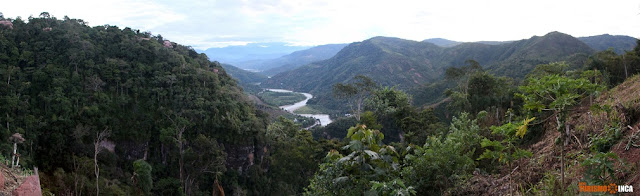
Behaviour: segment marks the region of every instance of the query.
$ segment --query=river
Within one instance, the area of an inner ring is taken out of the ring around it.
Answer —
[[[280,106],[280,108],[285,110],[291,113],[296,114],[298,113],[294,113],[294,111],[298,109],[307,105],[307,101],[312,98],[314,96],[308,93],[300,93],[303,94],[306,98],[306,99],[302,101],[289,105]],[[315,118],[320,120],[320,126],[325,126],[330,123],[332,122],[328,115],[327,114],[297,114],[303,116]],[[281,89],[267,89],[265,90],[276,92],[293,92],[293,91]],[[298,93],[300,92],[295,92]]]

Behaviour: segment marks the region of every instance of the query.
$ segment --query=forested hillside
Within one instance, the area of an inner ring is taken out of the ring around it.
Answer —
[[[297,51],[287,55],[274,59],[269,60],[262,63],[261,67],[264,71],[261,72],[262,74],[270,76],[283,72],[291,70],[301,66],[306,65],[318,61],[328,59],[332,57],[346,46],[348,44],[327,44],[313,47],[308,49]]]
[[[612,48],[618,54],[624,54],[625,51],[629,51],[633,49],[636,45],[635,38],[629,36],[604,34],[604,35],[591,36],[585,37],[579,37],[579,39],[588,45],[592,48],[598,51],[603,51]]]
[[[229,64],[221,64],[221,65],[231,77],[237,81],[238,85],[242,87],[245,92],[255,93],[261,91],[259,84],[267,79],[267,76],[260,73],[244,70]]]
[[[13,145],[7,138],[18,132],[25,141],[17,144],[21,167],[27,168],[39,167],[44,193],[96,195],[129,195],[134,194],[157,195],[212,195],[211,190],[224,187],[227,194],[263,194],[273,191],[295,191],[288,183],[293,181],[281,181],[282,173],[277,173],[281,164],[276,161],[281,144],[266,138],[267,123],[266,115],[258,111],[249,103],[236,83],[218,63],[209,61],[206,55],[199,54],[190,48],[138,30],[107,25],[90,27],[83,20],[66,18],[60,20],[44,12],[38,17],[29,18],[27,22],[20,18],[2,20],[12,26],[0,26],[0,109],[0,139],[0,153],[3,160],[10,159]]]
[[[636,185],[639,181],[640,123],[640,45],[620,55],[613,50],[596,51],[574,37],[556,32],[539,37],[496,45],[477,43],[465,43],[445,48],[433,44],[386,37],[378,37],[348,45],[332,58],[279,74],[266,82],[270,86],[310,92],[317,96],[310,103],[348,112],[327,126],[303,129],[299,119],[270,116],[256,107],[274,114],[283,112],[251,95],[249,99],[223,66],[188,47],[147,32],[107,25],[91,27],[83,20],[64,17],[61,21],[45,12],[36,17],[9,19],[0,18],[0,166],[29,176],[37,166],[43,195],[505,195],[578,195],[582,185]],[[304,98],[294,93],[262,93],[262,97],[284,105]],[[432,104],[423,100],[443,100]],[[16,185],[15,176],[7,184]],[[418,98],[423,104],[415,106]]]
[[[451,47],[440,47],[428,42],[418,42],[396,38],[376,37],[360,42],[353,43],[343,49],[331,59],[310,64],[291,71],[279,74],[264,82],[263,86],[278,88],[283,88],[312,93],[317,96],[309,103],[315,103],[331,109],[339,109],[339,105],[330,95],[332,84],[348,81],[356,75],[361,74],[371,77],[378,83],[385,86],[398,86],[398,88],[407,90],[413,88],[412,92],[420,93],[428,90],[421,90],[426,86],[443,78],[445,70],[450,67],[459,67],[465,65],[468,60],[473,60],[489,71],[496,74],[521,79],[537,65],[558,61],[566,61],[574,67],[585,62],[588,55],[595,51],[579,40],[569,35],[557,32],[552,32],[547,35],[498,45],[478,43],[464,43]],[[420,103],[430,103],[438,100],[419,100]]]

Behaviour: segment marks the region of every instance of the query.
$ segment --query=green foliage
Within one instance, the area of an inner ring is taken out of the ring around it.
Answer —
[[[480,69],[480,70],[465,73],[466,75],[456,77],[459,84],[457,88],[448,90],[444,93],[451,99],[447,105],[447,109],[455,114],[463,112],[476,113],[493,108],[511,107],[507,104],[513,100],[512,96],[515,88],[512,84],[511,80],[504,77],[496,77]]]
[[[413,110],[404,114],[406,117],[402,118],[399,123],[401,128],[404,132],[404,139],[405,143],[410,144],[414,144],[420,146],[422,146],[429,136],[441,134],[447,129],[446,125],[440,121],[440,120],[434,113],[432,109],[426,109],[418,112]]]
[[[384,145],[382,142],[384,135],[377,130],[367,129],[365,125],[358,125],[349,129],[347,137],[350,138],[349,144],[341,148],[349,153],[346,156],[332,149],[327,155],[324,163],[320,165],[320,169],[313,178],[307,190],[306,194],[311,195],[349,195],[362,194],[370,190],[375,183],[373,182],[389,182],[398,177],[400,164],[396,150],[391,146]]]
[[[590,138],[591,142],[590,144],[590,148],[592,152],[608,152],[611,148],[611,147],[617,143],[622,136],[622,129],[618,127],[614,127],[610,125],[606,125],[602,133],[600,134],[590,134]]]
[[[312,129],[312,131],[314,138],[335,139],[341,139],[346,137],[347,131],[350,127],[354,127],[358,122],[354,117],[345,117],[336,119],[331,123],[326,126],[322,127],[316,127]]]
[[[447,188],[455,186],[463,180],[468,178],[471,173],[475,168],[474,156],[474,152],[480,148],[480,137],[478,134],[479,128],[475,120],[468,119],[468,114],[464,113],[458,118],[454,118],[450,129],[450,133],[442,139],[433,136],[428,139],[423,147],[411,147],[413,152],[405,156],[405,165],[402,171],[403,180],[415,187],[419,195],[432,194],[442,194]]]
[[[307,97],[300,93],[290,92],[278,92],[270,91],[266,90],[257,94],[257,95],[261,100],[270,105],[277,106],[289,105],[302,101]]]
[[[603,34],[605,35],[600,35],[585,37],[580,37],[579,39],[592,48],[598,51],[604,51],[609,49],[613,49],[617,54],[622,54],[627,51],[631,51],[636,45],[637,38],[621,35],[615,35]]]
[[[500,163],[508,165],[522,158],[531,157],[532,153],[517,147],[517,143],[523,138],[526,133],[527,127],[529,122],[533,121],[536,118],[530,118],[517,123],[508,123],[501,126],[492,126],[491,129],[493,134],[501,136],[504,139],[500,141],[493,141],[486,138],[482,140],[481,145],[485,149],[484,153],[480,155],[479,159],[485,159],[498,160]]]
[[[300,130],[300,126],[296,125],[293,121],[287,119],[281,116],[274,122],[268,125],[267,129],[266,136],[269,140],[269,141],[276,142],[286,142],[293,138],[298,130]]]
[[[378,122],[377,124],[377,115],[373,114],[375,113],[371,111],[367,111],[363,113],[360,120],[360,124],[365,125],[371,129],[379,130],[382,129],[382,124],[381,126]]]
[[[23,134],[29,145],[20,145],[18,150],[26,160],[39,168],[42,174],[52,174],[59,168],[66,172],[59,172],[61,183],[46,182],[41,185],[59,195],[71,192],[79,194],[95,193],[93,160],[85,158],[93,156],[93,138],[97,131],[108,127],[113,132],[103,147],[115,147],[116,151],[99,153],[98,160],[101,172],[99,183],[105,194],[109,192],[129,194],[128,190],[132,190],[131,175],[134,171],[133,162],[146,156],[148,164],[152,166],[154,179],[172,179],[179,178],[181,171],[179,157],[183,156],[183,180],[177,184],[188,194],[194,194],[210,188],[209,179],[213,177],[211,170],[224,171],[226,155],[224,151],[249,146],[264,146],[265,116],[257,116],[255,108],[245,101],[243,93],[236,83],[218,63],[209,61],[206,55],[199,54],[190,48],[138,30],[107,25],[90,27],[83,20],[66,18],[61,20],[47,14],[38,17],[30,17],[28,22],[19,19],[11,20],[14,25],[13,29],[0,29],[0,104],[0,121],[4,123],[0,130],[0,137],[5,138],[16,132]],[[156,185],[151,194],[176,194],[174,185],[168,182],[165,186]],[[9,152],[12,146],[5,140],[1,140],[0,151]],[[235,162],[230,164],[231,168],[247,167]],[[221,144],[230,145],[233,149],[224,149]],[[164,47],[165,40],[172,44]]]
[[[261,84],[267,87],[293,89],[314,94],[318,99],[315,104],[334,110],[348,111],[339,100],[330,98],[331,88],[334,84],[347,82],[357,75],[364,75],[374,78],[378,84],[386,86],[395,86],[412,94],[416,105],[434,104],[445,98],[441,95],[446,89],[453,87],[451,81],[441,82],[447,68],[453,66],[464,65],[466,60],[473,59],[487,70],[498,75],[516,78],[523,78],[529,72],[534,69],[536,65],[559,61],[566,61],[574,68],[578,68],[594,50],[579,40],[569,35],[557,32],[552,32],[543,36],[535,36],[529,39],[494,45],[479,43],[465,43],[450,47],[439,47],[430,43],[413,41],[387,37],[376,37],[348,45],[332,58],[302,66],[294,70],[276,75]]]
[[[620,158],[616,154],[612,152],[605,153],[601,152],[596,152],[593,156],[584,160],[581,164],[582,167],[585,167],[585,178],[589,184],[603,184],[618,183],[615,175],[618,171],[615,165],[617,161],[623,166],[625,165]]]
[[[594,55],[590,56],[586,63],[587,69],[599,70],[604,72],[604,77],[607,83],[612,86],[622,83],[627,77],[631,77],[635,74],[640,73],[640,50],[635,50],[640,47],[636,45],[636,49],[618,55],[611,49],[599,52]]]
[[[137,181],[137,186],[144,194],[145,195],[151,195],[151,189],[153,188],[152,169],[151,165],[150,165],[145,161],[141,159],[133,162],[134,174]]]
[[[407,187],[402,180],[398,179],[394,179],[393,181],[387,182],[378,182],[374,181],[370,183],[372,183],[371,191],[367,192],[369,194],[373,194],[383,196],[401,196],[414,195],[417,193],[416,192],[412,186]]]
[[[397,142],[401,140],[400,135],[406,131],[402,129],[403,123],[408,123],[411,121],[401,121],[404,119],[418,114],[410,104],[411,102],[411,97],[404,92],[395,88],[383,87],[373,91],[371,96],[365,100],[365,110],[370,111],[375,115],[377,122],[382,123],[379,128],[381,132],[388,136],[385,142]],[[378,127],[373,127],[374,129],[378,129]]]
[[[283,195],[294,195],[303,192],[303,188],[309,185],[309,181],[318,170],[318,162],[321,162],[324,157],[326,150],[337,147],[329,143],[323,143],[313,140],[310,132],[306,130],[300,130],[292,128],[287,128],[294,131],[294,132],[286,138],[278,138],[271,146],[270,150],[272,154],[269,158],[270,168],[267,174],[271,179],[267,184],[271,190],[272,194]],[[261,192],[268,192],[265,188]]]
[[[353,78],[354,82],[350,83],[338,83],[333,85],[333,93],[335,97],[348,100],[352,113],[358,121],[360,119],[360,113],[362,112],[363,106],[365,100],[369,95],[376,87],[376,83],[370,78],[366,76],[362,75],[357,75]]]
[[[571,106],[575,105],[582,98],[598,91],[602,89],[602,87],[587,80],[582,78],[574,79],[554,74],[555,75],[547,75],[540,78],[531,79],[527,81],[527,85],[522,86],[519,88],[522,93],[516,94],[523,99],[525,103],[524,108],[528,110],[539,111],[549,111],[564,112]]]

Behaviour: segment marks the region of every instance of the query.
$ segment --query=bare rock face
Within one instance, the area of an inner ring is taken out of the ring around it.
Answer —
[[[6,180],[3,173],[1,171],[0,173],[0,190],[4,190],[5,188],[5,184]]]
[[[10,29],[13,29],[13,25],[11,21],[6,20],[2,20],[1,22],[0,20],[0,25],[2,25]]]
[[[173,48],[173,45],[170,41],[166,40],[163,42],[163,46],[166,48]]]
[[[17,196],[41,196],[42,194],[38,175],[32,175],[27,178],[21,185],[12,192],[12,195]]]

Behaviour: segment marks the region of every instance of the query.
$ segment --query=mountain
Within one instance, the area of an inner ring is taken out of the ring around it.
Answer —
[[[255,69],[259,70],[261,62],[265,60],[278,58],[296,51],[302,50],[310,48],[309,46],[294,46],[281,42],[270,42],[268,43],[249,43],[245,45],[230,46],[219,48],[210,48],[203,51],[211,60],[215,60],[224,63],[231,64],[243,69]]]
[[[45,12],[38,17],[29,17],[28,22],[18,18],[14,20],[2,20],[5,24],[10,23],[12,28],[0,27],[0,72],[4,81],[0,84],[0,139],[0,147],[4,153],[15,146],[7,137],[24,143],[15,143],[20,154],[20,172],[37,166],[44,193],[63,195],[72,192],[85,195],[96,194],[97,187],[103,195],[196,195],[211,190],[212,180],[218,176],[225,180],[212,186],[223,187],[230,194],[242,188],[242,194],[255,194],[246,182],[250,178],[243,172],[250,169],[267,170],[261,161],[267,152],[265,133],[267,124],[265,114],[258,111],[245,97],[241,90],[220,64],[186,46],[128,28],[106,25],[90,27],[83,20],[66,18],[59,20]],[[74,183],[92,187],[72,189]],[[266,178],[266,174],[253,174],[259,178]],[[99,168],[99,177],[92,171]],[[129,183],[133,179],[140,183]],[[155,186],[151,190],[151,179]],[[215,174],[209,171],[221,171]],[[259,193],[264,193],[262,186]]]
[[[423,40],[423,42],[426,42],[434,44],[438,46],[445,47],[450,47],[458,45],[462,43],[463,42],[459,42],[442,38],[431,38],[429,39]]]
[[[424,42],[432,43],[434,44],[443,47],[451,47],[459,45],[466,42],[459,42],[442,38],[431,38],[421,41]],[[478,43],[490,45],[497,45],[509,43],[510,43],[514,41],[479,41],[477,42],[467,42],[468,43]]]
[[[226,70],[228,74],[239,82],[239,84],[255,84],[260,83],[267,79],[267,76],[257,72],[253,72],[241,69],[232,65],[228,64],[221,64],[222,67]]]
[[[611,48],[618,54],[622,54],[626,51],[632,50],[637,44],[637,39],[633,37],[621,35],[614,35],[605,34],[601,35],[592,36],[584,37],[577,38],[582,41],[588,45],[592,48],[598,51],[602,51]]]
[[[274,59],[263,62],[261,68],[264,75],[271,76],[281,72],[288,71],[294,69],[303,65],[309,64],[313,62],[327,59],[332,57],[346,46],[348,44],[327,44],[313,47],[305,50],[297,51],[279,58]]]
[[[262,82],[267,79],[267,76],[257,72],[253,72],[241,69],[232,65],[226,64],[220,64],[232,78],[233,77],[243,89],[246,92],[255,93],[261,91],[258,85]]]
[[[263,83],[264,86],[290,89],[303,92],[309,92],[317,96],[315,101],[324,102],[320,99],[331,99],[331,86],[336,83],[348,81],[358,74],[366,75],[372,78],[379,84],[386,86],[396,86],[402,89],[408,89],[418,87],[441,78],[446,67],[464,65],[466,60],[472,59],[480,63],[484,68],[500,75],[522,78],[537,65],[557,61],[567,61],[574,64],[578,64],[586,59],[587,55],[591,54],[595,51],[579,40],[569,35],[557,32],[552,32],[544,36],[535,36],[531,38],[497,45],[478,43],[463,43],[450,47],[441,47],[429,42],[420,42],[388,37],[376,37],[360,42],[352,43],[343,49],[330,59],[313,63],[293,70],[275,75]],[[325,103],[324,106],[331,107],[329,103]]]

